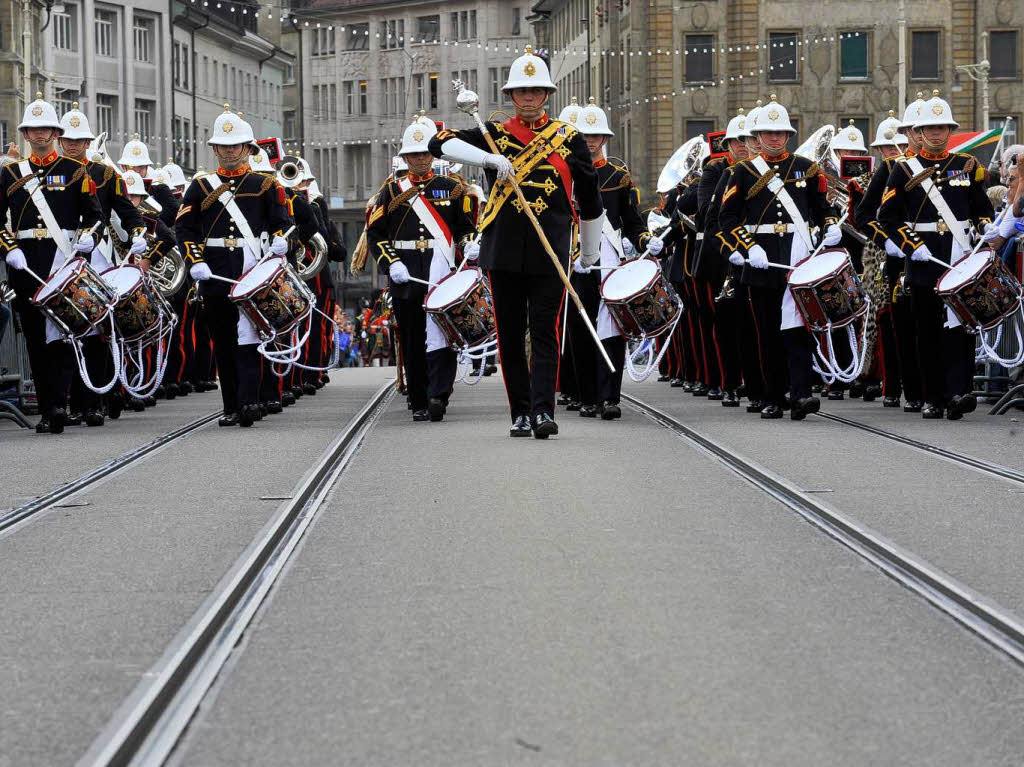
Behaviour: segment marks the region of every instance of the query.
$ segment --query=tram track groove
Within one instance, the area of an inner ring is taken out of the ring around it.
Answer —
[[[946,459],[980,472],[1013,482],[1024,485],[1024,473],[1014,469],[979,458],[943,448],[909,437],[842,416],[829,413],[817,412],[818,417],[864,431],[894,442],[899,443],[930,455]]]
[[[898,545],[870,527],[819,501],[786,479],[694,429],[671,415],[625,392],[622,397],[632,408],[673,433],[710,457],[719,461],[741,478],[752,484],[873,565],[901,585],[920,596],[1020,665],[1024,665],[1024,623],[1017,615],[967,586],[921,557]]]
[[[207,425],[221,416],[223,410],[217,410],[195,419],[115,458],[73,479],[26,503],[12,509],[0,512],[0,539],[6,537],[69,498],[96,485],[103,480],[120,473],[154,452],[167,446]]]
[[[281,506],[166,649],[159,661],[144,674],[143,678],[77,764],[85,767],[111,767],[123,765],[163,765],[174,755],[174,751],[206,697],[277,582],[293,558],[296,549],[366,437],[385,410],[396,392],[393,380],[376,391],[327,448],[312,469],[304,477],[290,499]]]

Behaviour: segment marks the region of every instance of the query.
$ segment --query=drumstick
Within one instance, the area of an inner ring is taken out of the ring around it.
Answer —
[[[964,274],[954,266],[946,263],[935,257],[931,255],[926,256],[926,260],[933,262],[941,266],[946,269],[952,270],[958,274]]]
[[[211,274],[209,279],[212,279],[232,284],[238,284],[239,281],[224,277],[215,274]]]
[[[410,281],[426,285],[430,287],[435,287],[437,283],[433,283],[426,280],[421,279],[410,276],[408,278]]]
[[[768,262],[767,265],[768,267],[782,269],[790,271],[795,271],[796,267],[788,265],[775,263],[773,262]],[[753,263],[747,258],[746,263],[749,264]]]

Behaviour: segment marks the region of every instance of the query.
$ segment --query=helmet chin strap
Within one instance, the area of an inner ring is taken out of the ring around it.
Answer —
[[[550,91],[545,91],[545,96],[543,101],[536,109],[538,115],[543,112],[550,98]],[[522,112],[523,108],[515,99],[514,94],[511,99],[517,110],[517,114]]]

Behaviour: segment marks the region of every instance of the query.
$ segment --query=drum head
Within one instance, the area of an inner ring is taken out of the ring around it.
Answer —
[[[841,269],[845,263],[849,262],[849,255],[844,251],[827,251],[805,261],[795,268],[789,278],[789,284],[813,284]]]
[[[622,302],[640,293],[654,281],[660,272],[659,263],[645,258],[632,261],[610,273],[601,286],[602,297],[607,301]]]
[[[448,306],[460,300],[472,291],[481,278],[482,274],[478,268],[466,268],[461,271],[450,275],[446,277],[431,289],[424,302],[424,306],[426,310],[436,311]]]
[[[965,258],[944,273],[935,287],[938,292],[947,292],[954,291],[966,284],[973,282],[991,261],[991,251],[986,249]]]
[[[76,274],[81,270],[85,260],[78,258],[74,258],[67,262],[48,278],[45,284],[41,285],[34,298],[36,302],[44,302],[55,293],[60,292],[66,283]]]
[[[104,271],[102,275],[103,280],[115,290],[119,298],[131,293],[142,283],[143,277],[143,273],[141,269],[135,266],[129,265],[128,265]]]
[[[231,287],[230,299],[237,299],[246,296],[270,283],[276,273],[283,268],[285,258],[277,257],[267,259],[255,265],[239,279],[237,283]]]

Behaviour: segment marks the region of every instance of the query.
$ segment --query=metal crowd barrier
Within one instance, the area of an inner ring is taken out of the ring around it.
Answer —
[[[25,345],[21,334],[15,332],[15,320],[12,316],[0,341],[0,419],[12,420],[27,429],[30,425],[22,413],[35,403],[32,391],[30,371]]]

